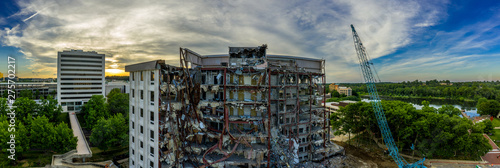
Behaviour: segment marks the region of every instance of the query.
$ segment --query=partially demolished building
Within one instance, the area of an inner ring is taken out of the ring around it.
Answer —
[[[256,47],[229,47],[229,55],[211,55],[203,56],[186,48],[180,48],[180,66],[171,66],[160,60],[125,66],[125,70],[130,73],[130,160],[130,167],[278,167],[305,164],[320,164],[337,155],[343,153],[343,148],[330,142],[329,114],[321,104],[324,100],[325,60],[297,57],[270,55],[266,54],[267,45]]]

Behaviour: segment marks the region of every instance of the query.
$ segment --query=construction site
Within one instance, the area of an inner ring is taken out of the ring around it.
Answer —
[[[150,137],[158,137],[158,160],[150,163],[158,162],[161,167],[208,167],[293,167],[302,165],[308,167],[328,167],[341,163],[341,157],[344,153],[344,148],[331,142],[330,137],[329,114],[321,104],[325,99],[325,61],[320,59],[273,55],[266,55],[267,44],[256,47],[229,47],[229,55],[212,55],[204,56],[186,48],[180,48],[180,66],[167,65],[163,60],[152,61],[128,66],[126,70],[134,75],[142,75],[144,71],[151,71],[151,76],[159,72],[158,79],[145,77],[147,84],[149,79],[158,81],[157,87],[151,91],[151,98],[158,99],[150,102],[156,106],[151,114],[159,117],[158,134]],[[135,134],[131,132],[132,139]]]

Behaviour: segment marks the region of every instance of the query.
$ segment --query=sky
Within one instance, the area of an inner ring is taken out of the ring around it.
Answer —
[[[344,83],[349,82],[363,82],[362,76],[354,46],[350,24],[354,25],[382,81],[392,82],[421,80],[482,81],[500,80],[500,1],[483,1],[461,0],[452,1],[434,0],[423,1],[369,0],[319,0],[315,1],[303,0],[254,0],[250,1],[236,0],[206,1],[143,0],[139,1],[97,0],[71,0],[18,1],[2,0],[0,4],[0,66],[0,72],[7,74],[7,57],[16,57],[16,72],[19,77],[56,78],[56,60],[58,51],[76,49],[106,54],[106,75],[129,75],[123,71],[126,65],[164,58],[168,64],[179,65],[179,47],[188,48],[202,55],[227,54],[229,46],[255,47],[264,44],[268,45],[268,54],[288,55],[322,59],[326,60],[326,82]]]

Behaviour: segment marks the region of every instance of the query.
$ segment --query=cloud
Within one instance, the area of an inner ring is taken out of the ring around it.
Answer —
[[[360,81],[358,66],[349,25],[354,24],[370,54],[373,59],[392,53],[398,49],[411,43],[416,32],[439,22],[446,1],[398,1],[388,0],[376,1],[372,0],[356,1],[343,0],[329,1],[267,1],[263,0],[251,1],[193,1],[153,0],[146,3],[141,1],[104,1],[96,0],[74,1],[21,1],[17,3],[22,10],[12,16],[26,21],[25,25],[2,29],[0,37],[4,45],[17,47],[35,64],[27,69],[51,76],[56,67],[51,61],[56,62],[57,51],[77,49],[96,51],[107,55],[107,68],[123,69],[125,65],[155,59],[165,59],[169,63],[178,64],[178,47],[187,47],[201,54],[214,54],[227,53],[227,46],[257,46],[264,43],[268,44],[270,54],[282,54],[327,59],[327,82],[342,81]]]

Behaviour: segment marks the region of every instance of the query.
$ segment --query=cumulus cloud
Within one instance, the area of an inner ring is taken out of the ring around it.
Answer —
[[[35,72],[50,75],[54,74],[57,51],[76,49],[95,51],[106,54],[107,69],[123,69],[125,65],[155,59],[165,59],[168,63],[178,65],[178,47],[187,47],[201,54],[214,54],[227,53],[227,46],[257,46],[264,43],[268,44],[270,54],[294,55],[315,58],[322,58],[327,60],[327,82],[342,81],[360,82],[360,78],[349,25],[354,24],[370,54],[373,59],[389,54],[401,47],[410,44],[415,33],[427,26],[431,26],[439,22],[444,2],[438,1],[423,2],[419,1],[370,0],[356,1],[343,0],[329,1],[267,1],[263,0],[251,1],[193,1],[153,0],[145,2],[141,1],[102,1],[98,0],[66,1],[46,0],[48,1],[18,1],[21,11],[9,17],[25,21],[25,24],[1,30],[0,35],[3,44],[19,48],[26,58],[32,60],[33,65],[28,68]]]

